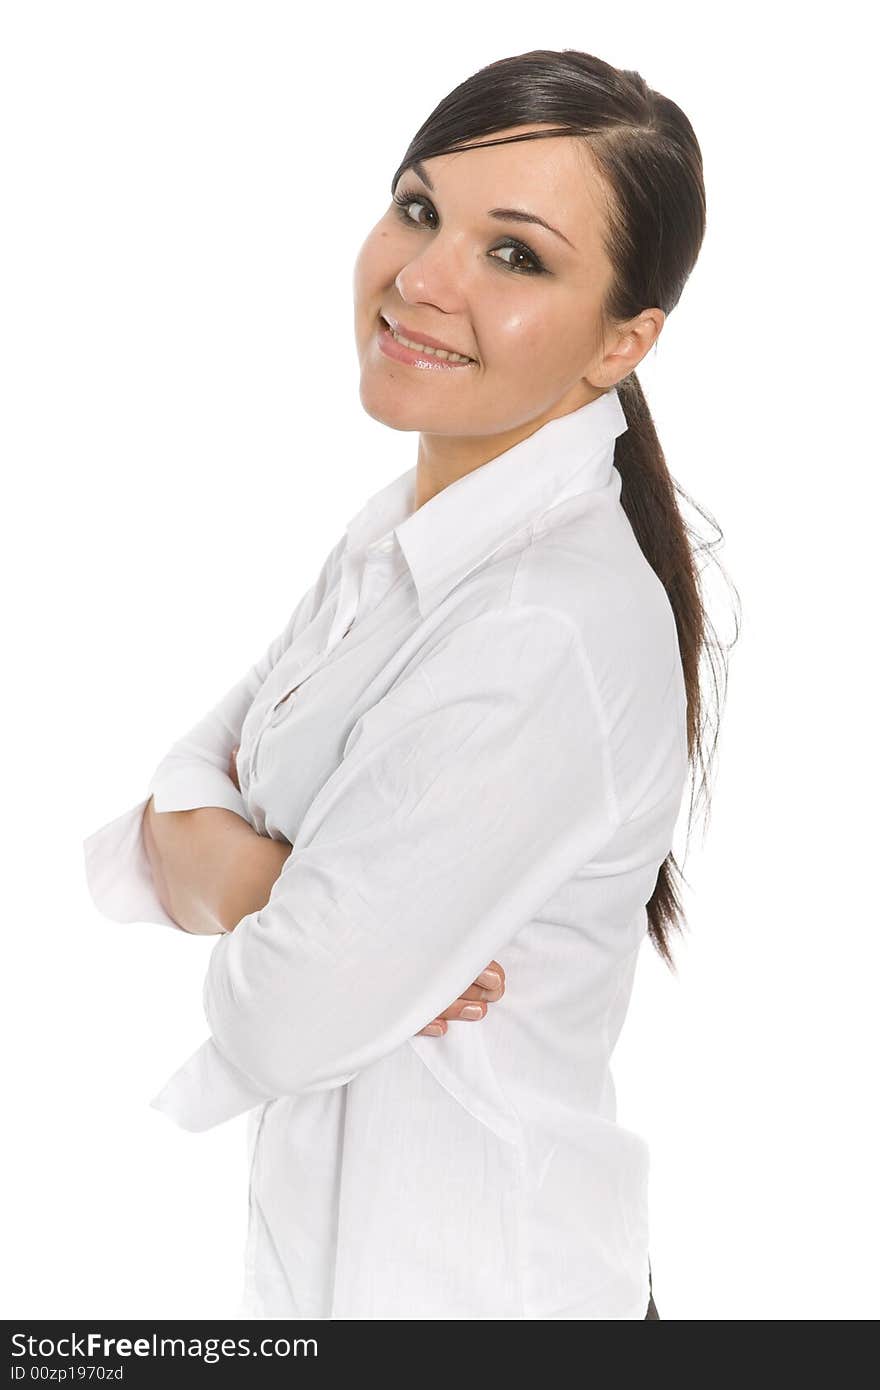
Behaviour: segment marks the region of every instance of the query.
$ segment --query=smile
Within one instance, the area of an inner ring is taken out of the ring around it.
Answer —
[[[395,333],[380,315],[378,337],[380,349],[388,356],[396,360],[412,365],[444,370],[456,369],[476,365],[474,359],[456,353],[414,342]]]

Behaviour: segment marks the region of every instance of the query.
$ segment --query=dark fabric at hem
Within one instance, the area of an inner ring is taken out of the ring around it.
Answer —
[[[653,1295],[651,1266],[649,1261],[649,1298],[648,1309],[645,1316],[645,1320],[652,1319],[660,1320],[660,1316],[657,1310]]]

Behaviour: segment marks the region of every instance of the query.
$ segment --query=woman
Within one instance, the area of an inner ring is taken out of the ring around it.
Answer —
[[[418,132],[392,180],[392,201],[357,256],[353,290],[362,405],[375,420],[420,434],[416,465],[368,499],[331,550],[314,584],[258,662],[158,765],[147,797],[85,842],[90,891],[106,915],[222,934],[210,958],[203,999],[211,1035],[151,1102],[188,1130],[201,1130],[247,1111],[251,1160],[246,1306],[256,1317],[377,1318],[657,1318],[649,1281],[646,1141],[617,1124],[610,1063],[645,934],[671,965],[667,934],[680,918],[670,848],[690,761],[700,749],[699,657],[706,638],[693,555],[635,368],[655,343],[697,257],[706,221],[700,153],[687,117],[635,74],[569,50],[518,55],[479,71],[444,99]]]

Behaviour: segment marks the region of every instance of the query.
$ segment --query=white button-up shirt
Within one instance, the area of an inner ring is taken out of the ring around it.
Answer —
[[[375,494],[350,522],[282,632],[217,706],[167,752],[148,786],[158,812],[222,805],[293,848],[265,906],[215,942],[202,994],[210,1035],[150,1102],[186,1129],[200,1131],[247,1111],[251,1178],[244,1310],[259,1317],[346,1319],[644,1318],[648,1302],[648,1143],[616,1122],[610,1059],[625,1013],[659,867],[670,850],[687,774],[686,696],[674,617],[664,588],[642,554],[622,507],[613,447],[627,422],[614,389],[462,476],[415,510],[415,466]],[[96,906],[113,920],[175,924],[158,903],[141,835],[145,798],[85,840],[87,878]],[[454,1002],[494,957],[506,970],[506,994],[477,1022],[450,1021],[444,1037],[418,1031]],[[227,774],[236,743],[239,792]]]

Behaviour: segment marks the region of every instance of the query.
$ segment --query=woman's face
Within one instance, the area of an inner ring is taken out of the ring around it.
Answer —
[[[575,139],[560,137],[485,146],[426,160],[419,170],[405,169],[393,193],[406,204],[393,202],[362,245],[354,269],[355,334],[361,371],[360,400],[368,415],[394,428],[450,436],[496,435],[579,408],[627,374],[651,343],[612,336],[601,342],[600,307],[611,280],[611,267],[600,242],[604,218],[601,185],[586,148]],[[411,330],[406,336],[423,342],[422,333],[475,360],[471,365],[451,367],[406,362],[385,354],[382,314]],[[512,209],[546,221],[555,231],[529,220],[493,213],[492,209]]]

